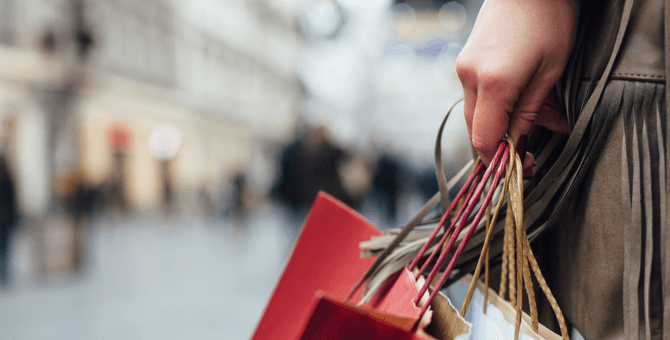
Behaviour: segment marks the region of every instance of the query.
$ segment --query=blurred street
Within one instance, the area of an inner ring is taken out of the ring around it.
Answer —
[[[248,339],[253,333],[316,194],[323,190],[358,211],[382,230],[405,224],[438,189],[434,166],[435,137],[446,112],[463,94],[454,66],[483,0],[246,0],[0,0],[0,321],[0,339]],[[449,178],[472,157],[461,106],[457,106],[444,128],[442,147],[443,170]]]
[[[244,223],[228,219],[207,220],[193,216],[174,218],[159,216],[116,217],[112,215],[102,216],[93,223],[88,233],[90,255],[81,274],[74,278],[53,278],[48,282],[31,274],[31,238],[23,231],[17,234],[12,251],[12,265],[15,270],[12,289],[0,292],[0,339],[244,339],[250,337],[263,310],[290,251],[288,239],[281,226],[289,221],[273,206],[267,206]]]

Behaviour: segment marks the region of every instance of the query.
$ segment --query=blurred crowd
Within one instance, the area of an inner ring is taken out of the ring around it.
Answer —
[[[95,309],[113,326],[100,334],[108,333],[121,321],[106,314],[110,305],[169,298],[194,288],[193,299],[221,298],[215,310],[227,313],[234,294],[219,294],[228,287],[245,290],[240,296],[257,304],[244,319],[245,328],[228,334],[247,334],[252,328],[286,256],[279,244],[292,244],[318,191],[327,192],[358,211],[381,229],[398,226],[437,191],[433,162],[436,131],[447,109],[462,95],[454,63],[482,1],[412,0],[275,0],[244,1],[220,0],[0,0],[0,287],[1,338],[13,331],[31,335],[39,324],[48,335],[70,314],[75,323]],[[466,163],[471,154],[462,116],[455,114],[446,125],[443,144],[445,172],[449,175]],[[210,268],[244,269],[258,282],[268,286],[242,286],[236,281],[218,281]],[[56,290],[61,279],[84,279],[66,284],[81,301],[63,305]],[[211,283],[209,295],[196,295],[195,282]],[[148,334],[170,329],[171,322],[157,322]],[[274,246],[275,262],[269,261],[263,251]],[[186,265],[179,267],[178,255],[181,250],[191,252],[183,255]],[[280,235],[274,234],[268,220],[280,226]],[[53,308],[51,317],[32,315]],[[151,315],[163,315],[165,308],[154,308]],[[57,334],[70,334],[75,325]],[[155,278],[146,273],[157,267]],[[239,234],[250,240],[238,243]],[[188,310],[188,306],[180,305],[174,310]]]
[[[95,223],[117,216],[195,217],[216,220],[225,228],[233,222],[240,224],[269,205],[290,218],[285,231],[293,242],[309,208],[319,191],[327,192],[368,217],[382,229],[398,225],[412,207],[420,205],[438,190],[432,160],[437,127],[447,109],[461,95],[454,64],[480,2],[476,1],[296,0],[275,1],[179,0],[0,0],[0,254],[0,286],[11,282],[11,239],[19,232],[31,240],[31,270],[40,278],[81,273],[88,261],[87,233]],[[467,161],[470,151],[462,120],[447,123],[445,145],[445,171],[452,172]]]

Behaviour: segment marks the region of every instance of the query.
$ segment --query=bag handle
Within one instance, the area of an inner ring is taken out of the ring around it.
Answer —
[[[476,206],[479,201],[485,187],[495,169],[497,169],[492,183],[498,183],[504,172],[505,166],[510,150],[506,146],[502,141],[490,165],[482,176],[477,184],[473,195],[462,208],[466,211],[458,220],[454,231],[452,237],[443,237],[442,241],[448,240],[447,246],[442,250],[439,258],[418,294],[417,298],[421,297],[426,291],[441,267],[459,235]],[[428,304],[424,305],[419,316],[420,317],[426,312],[430,303],[435,297],[446,280],[463,250],[472,236],[486,209],[479,209],[465,236],[461,242],[444,272],[435,286],[429,297]],[[482,205],[485,206],[491,201],[495,190],[489,190]],[[434,252],[435,254],[443,245],[439,244]],[[504,165],[499,167],[499,163]]]
[[[435,148],[435,168],[440,196],[441,210],[442,214],[446,214],[447,209],[450,205],[449,190],[446,178],[442,164],[442,148],[441,148],[443,132],[447,121],[454,107],[459,103],[463,101],[463,97],[454,103],[443,120],[438,131]]]
[[[532,329],[537,333],[539,328],[536,304],[531,276],[531,269],[544,293],[547,297],[559,323],[563,339],[569,339],[564,317],[540,270],[523,227],[523,202],[522,163],[517,153],[511,152],[502,189],[501,196],[493,212],[493,218],[488,219],[485,241],[482,247],[481,254],[460,313],[464,315],[471,301],[481,271],[482,261],[488,261],[488,253],[493,227],[506,195],[508,200],[503,252],[503,264],[501,276],[500,296],[504,299],[507,275],[509,270],[509,285],[510,301],[516,308],[515,339],[518,339],[521,321],[523,298],[523,283],[527,292],[531,314]],[[485,293],[484,310],[485,312],[488,296],[488,265],[485,272]],[[510,150],[515,150],[513,141],[508,137],[507,143]],[[516,252],[515,248],[515,239],[516,235]],[[490,211],[490,205],[486,209]]]
[[[482,174],[481,164],[473,171],[469,180],[461,190],[420,252],[409,267],[414,270],[418,261],[452,212],[458,206],[458,212],[454,217],[451,224],[430,256],[416,274],[420,276],[439,251],[440,256],[414,301],[416,305],[437,275],[452,247],[483,194],[487,183],[491,180],[489,187],[479,210],[441,277],[435,285],[427,301],[422,305],[419,320],[426,313],[432,301],[443,285],[473,234],[482,217],[486,212],[486,235],[477,266],[465,300],[461,309],[461,317],[465,314],[471,300],[481,270],[482,262],[488,259],[488,252],[494,224],[506,197],[508,203],[506,221],[503,261],[503,281],[509,268],[509,279],[510,301],[516,308],[515,339],[518,339],[521,321],[524,285],[528,296],[531,313],[532,329],[537,333],[539,329],[538,315],[531,276],[531,269],[547,297],[559,322],[563,339],[569,339],[565,320],[559,307],[540,271],[523,227],[523,200],[522,163],[512,140],[508,137],[506,141],[502,141],[488,169]],[[491,217],[491,207],[493,195],[504,173],[505,177],[502,185],[501,194]],[[484,308],[488,297],[488,279],[486,286]],[[502,297],[505,285],[502,281],[501,288]],[[488,264],[484,275],[488,278]],[[467,191],[467,198],[461,198]],[[495,168],[495,175],[490,178]]]
[[[473,183],[476,177],[482,172],[483,165],[478,158],[469,178],[465,185],[461,189],[455,198],[451,203],[436,227],[418,253],[408,267],[411,272],[415,268],[427,249],[431,244],[440,230],[444,225],[447,219],[456,208],[456,203],[461,200],[466,192],[468,193],[466,200],[469,200],[471,194],[474,188]],[[445,233],[446,236],[453,227],[455,222],[462,213],[462,206],[449,227]],[[431,258],[425,262],[429,262],[433,259],[431,254]],[[422,268],[421,273],[426,269]]]
[[[456,224],[464,215],[466,205],[462,202],[469,202],[471,199],[478,185],[478,181],[482,175],[474,173],[472,178],[474,181],[469,189],[466,197],[453,202],[457,207],[458,212],[452,220],[452,222],[429,257],[424,262],[418,273],[420,274],[424,273],[428,266],[432,261],[436,254],[442,250],[446,249],[445,242],[451,238]],[[418,263],[420,257],[414,258]],[[468,216],[463,217],[467,220]],[[439,228],[435,229],[439,231]],[[429,239],[429,241],[433,241]]]

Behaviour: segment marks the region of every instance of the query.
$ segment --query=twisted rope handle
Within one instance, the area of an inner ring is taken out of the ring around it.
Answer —
[[[563,340],[569,340],[565,320],[559,307],[540,271],[523,226],[523,201],[522,164],[512,140],[508,138],[504,150],[504,155],[499,164],[492,163],[492,167],[497,167],[496,175],[490,185],[489,191],[473,224],[478,223],[478,218],[486,211],[487,217],[486,234],[478,262],[464,302],[461,309],[460,314],[464,316],[473,296],[477,281],[481,273],[482,263],[486,261],[486,288],[484,306],[485,313],[488,297],[488,254],[493,227],[506,197],[508,202],[503,259],[503,268],[501,284],[501,297],[504,297],[505,289],[508,285],[505,279],[509,278],[510,303],[516,308],[515,333],[515,340],[518,340],[522,315],[523,295],[524,286],[527,293],[530,308],[531,320],[531,326],[534,332],[538,333],[539,326],[535,296],[531,275],[531,269],[541,288],[547,297],[559,323]],[[451,270],[453,265],[460,255],[460,251],[468,241],[475,228],[471,227],[459,247],[446,270],[428,300],[430,302],[441,286]],[[502,187],[500,197],[493,211],[493,216],[490,215],[492,194],[503,172],[506,174]],[[460,231],[458,227],[452,237],[456,237]],[[436,265],[432,272],[438,270],[440,266]],[[466,201],[469,206],[475,200]],[[449,246],[445,251],[450,251]]]
[[[467,203],[465,208],[465,213],[460,219],[453,234],[449,239],[447,246],[442,252],[437,262],[419,293],[417,297],[422,296],[439,271],[454,243],[466,223],[468,218],[475,208],[486,185],[493,172],[498,166],[498,162],[506,163],[510,150],[506,147],[505,143],[501,143],[490,165],[481,179],[473,196]],[[471,238],[486,209],[485,208],[478,211],[469,229],[461,242],[444,272],[435,286],[429,298],[429,303],[433,300],[448,277],[456,262],[462,253],[465,247]],[[495,190],[489,190],[482,205],[484,208],[491,202]],[[497,170],[492,183],[498,183],[504,172],[504,166]],[[419,316],[420,317],[425,313],[428,308],[429,304],[423,307]],[[440,245],[436,250],[442,247]]]
[[[429,246],[432,243],[439,231],[444,225],[447,219],[455,209],[460,217],[461,209],[457,209],[458,202],[462,199],[464,195],[471,187],[474,188],[473,183],[484,167],[480,160],[478,159],[473,167],[470,177],[466,183],[461,189],[446,211],[436,227],[418,253],[408,267],[408,271],[413,271]],[[449,233],[458,217],[455,217],[452,222],[452,223],[445,233],[445,235]]]
[[[493,229],[505,197],[507,193],[509,182],[509,178],[505,178],[500,197],[494,209],[492,218],[488,217],[489,211],[487,211],[487,224],[486,235],[478,263],[477,264],[473,277],[477,278],[480,276],[482,264],[482,260],[484,259],[488,260],[488,253],[491,235],[492,235]],[[465,315],[475,290],[477,281],[473,279],[471,282],[460,312],[462,317]],[[487,294],[488,286],[488,268],[485,274],[486,286],[487,288],[485,292],[485,302],[488,300]],[[504,168],[509,174],[511,162],[508,162]],[[490,204],[486,209],[490,211]],[[486,307],[486,302],[483,306]],[[503,168],[502,164],[500,168]]]
[[[463,216],[465,211],[466,206],[455,201],[454,203],[458,203],[458,213],[454,217],[449,227],[443,235],[436,247],[422,266],[419,271],[419,274],[423,274],[433,259],[440,251],[445,243],[449,244],[449,240],[453,233],[456,222],[460,220]],[[478,183],[479,175],[475,173],[474,176],[475,181],[472,184],[465,199],[464,200],[468,202],[471,200],[472,196],[476,190]],[[435,229],[435,230],[439,230],[439,226]],[[429,245],[428,241],[425,245]]]
[[[532,330],[537,333],[539,329],[539,323],[537,319],[537,310],[530,272],[532,270],[541,288],[548,299],[558,321],[563,339],[568,340],[569,338],[566,325],[565,320],[559,307],[540,271],[539,267],[531,249],[527,236],[523,227],[523,201],[522,164],[518,155],[514,155],[514,167],[509,175],[510,181],[510,189],[508,193],[508,207],[512,212],[513,218],[516,228],[510,228],[516,231],[516,263],[517,267],[515,271],[516,277],[516,301],[511,304],[516,304],[515,340],[518,339],[521,321],[523,299],[522,284],[521,280],[524,281],[528,296],[531,313]],[[515,270],[511,266],[514,261],[507,261],[510,266],[510,274]],[[507,247],[509,251],[514,248],[514,244],[510,243]],[[514,242],[514,238],[510,237],[505,239]],[[513,142],[509,141],[510,146],[513,146]],[[508,230],[506,227],[506,234]]]

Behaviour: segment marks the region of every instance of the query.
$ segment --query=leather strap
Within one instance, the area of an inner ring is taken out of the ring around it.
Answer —
[[[542,208],[546,208],[553,197],[542,197],[539,201],[535,200],[539,196],[552,187],[560,187],[563,182],[555,179],[560,177],[565,178],[570,171],[567,167],[578,153],[586,132],[592,120],[593,114],[597,106],[601,99],[604,89],[622,43],[632,10],[634,0],[624,0],[624,4],[621,21],[610,58],[592,94],[581,112],[574,128],[571,132],[570,137],[563,152],[553,167],[533,191],[526,200],[527,203],[533,202],[535,207],[527,210],[527,215],[525,216],[526,226],[534,224],[539,218],[542,212]],[[579,164],[581,165],[575,172],[583,174],[586,170],[584,166],[585,160]],[[572,178],[568,186],[572,189],[578,181],[576,177]],[[551,218],[549,221],[538,229],[542,229],[554,222]],[[553,214],[554,219],[558,214]]]
[[[670,229],[670,214],[668,214],[670,201],[667,198],[667,193],[670,188],[670,172],[667,168],[668,154],[669,150],[668,145],[668,139],[664,140],[659,137],[659,154],[661,158],[659,161],[660,169],[660,196],[661,232],[661,268],[663,308],[663,335],[666,337],[670,336]],[[664,38],[665,42],[664,48],[666,80],[670,78],[670,0],[665,0],[664,13],[664,30],[665,34]],[[667,134],[667,115],[670,114],[670,87],[666,81],[665,90],[665,96],[666,114],[664,118],[660,114],[657,110],[658,127],[660,136],[667,136],[661,129],[665,128]]]
[[[640,152],[638,147],[639,141],[637,134],[638,126],[637,118],[634,113],[632,124],[633,129],[632,138],[632,178],[629,208],[631,212],[631,223],[627,228],[627,236],[624,241],[630,251],[626,259],[624,266],[624,331],[628,339],[637,339],[639,334],[639,320],[637,316],[639,312],[639,280],[641,265],[641,245],[642,237],[641,232],[642,222],[641,185]]]
[[[440,201],[442,214],[445,214],[450,204],[449,194],[449,190],[447,187],[447,182],[445,174],[443,168],[441,158],[442,152],[441,148],[442,138],[443,131],[447,121],[451,113],[457,104],[462,103],[462,98],[452,105],[452,107],[448,111],[439,128],[435,148],[435,167],[439,190],[441,199]]]
[[[652,112],[654,102],[652,97],[645,97],[642,106],[641,116],[642,124],[641,144],[642,146],[642,161],[643,167],[642,171],[643,191],[643,198],[645,214],[645,234],[643,288],[644,292],[644,307],[645,329],[646,339],[651,340],[650,309],[650,291],[652,264],[652,259],[654,250],[653,233],[653,211],[652,178],[652,170],[653,164],[651,159],[650,146],[651,140],[648,132],[649,124],[647,117],[647,113]]]

